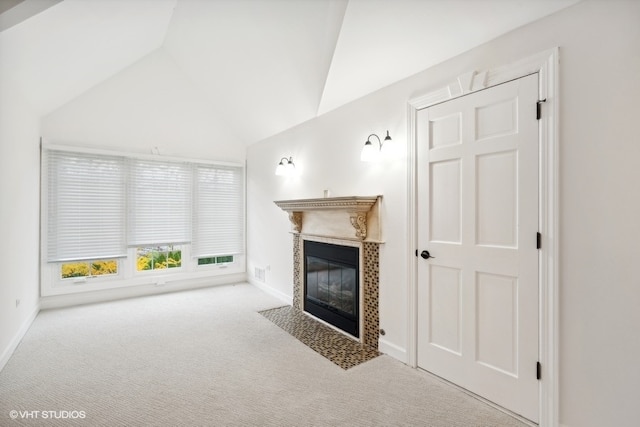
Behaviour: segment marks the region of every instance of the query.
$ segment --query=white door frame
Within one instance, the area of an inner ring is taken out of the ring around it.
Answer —
[[[541,106],[541,117],[539,121],[539,231],[542,236],[539,258],[539,359],[541,366],[539,426],[544,427],[558,427],[558,333],[559,329],[558,302],[559,264],[558,260],[559,214],[559,179],[558,82],[559,49],[555,48],[502,67],[479,72],[472,71],[462,75],[449,85],[410,100],[408,104],[408,166],[408,220],[408,253],[412,254],[418,249],[417,230],[417,130],[416,115],[418,110],[537,72],[539,83],[539,100],[546,100]],[[408,299],[407,316],[408,324],[407,363],[413,367],[417,367],[417,336],[418,330],[417,317],[417,257],[408,256]]]

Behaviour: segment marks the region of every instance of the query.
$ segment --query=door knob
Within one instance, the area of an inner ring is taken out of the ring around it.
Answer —
[[[420,255],[423,259],[436,258],[432,256],[431,256],[428,250],[423,250]]]

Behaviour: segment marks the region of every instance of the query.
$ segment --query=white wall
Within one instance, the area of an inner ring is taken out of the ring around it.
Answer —
[[[88,91],[66,105],[44,117],[42,121],[42,134],[46,141],[150,154],[152,148],[158,147],[161,153],[167,155],[224,161],[244,162],[245,148],[223,122],[217,119],[218,114],[167,53],[161,48],[145,57],[126,69]]]
[[[0,248],[0,260],[2,260],[2,274],[0,274],[0,370],[4,365],[10,356],[38,311],[39,285],[39,119],[8,79],[4,78],[4,69],[0,69],[0,234],[2,241]],[[16,300],[20,300],[20,304],[16,307]]]
[[[322,189],[331,189],[333,195],[358,195],[383,194],[383,230],[385,241],[381,251],[380,308],[381,326],[386,332],[380,348],[403,360],[407,342],[407,257],[414,255],[406,248],[407,187],[406,162],[402,158],[375,165],[359,163],[359,151],[368,133],[382,134],[387,128],[397,143],[406,144],[406,102],[412,97],[441,87],[466,71],[492,68],[560,46],[560,189],[561,193],[560,242],[560,423],[572,427],[635,425],[640,417],[637,387],[640,383],[638,326],[640,322],[640,275],[632,266],[640,254],[640,193],[636,188],[640,178],[640,148],[637,120],[640,114],[640,2],[588,0],[532,24],[325,115],[249,147],[247,154],[248,174],[248,270],[250,278],[255,267],[268,267],[265,286],[290,297],[292,288],[292,252],[287,215],[275,206],[272,200],[322,196]],[[292,155],[303,175],[295,179],[282,179],[272,173],[280,157]]]

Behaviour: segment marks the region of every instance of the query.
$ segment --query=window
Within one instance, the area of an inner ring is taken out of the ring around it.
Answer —
[[[234,261],[234,257],[230,255],[230,256],[207,257],[199,258],[198,259],[198,265],[222,264],[226,264],[231,263]]]
[[[127,162],[128,183],[127,190],[129,211],[128,220],[128,242],[129,246],[155,245],[171,243],[183,243],[191,241],[192,168],[190,164],[132,159]]]
[[[104,288],[158,282],[158,275],[171,274],[171,281],[217,274],[244,272],[243,254],[244,250],[244,171],[242,166],[121,154],[107,154],[68,147],[47,146],[43,149],[42,176],[43,202],[42,223],[46,244],[42,246],[43,295],[48,295],[46,290],[74,282],[74,278],[94,278],[93,284],[104,283]],[[225,269],[197,268],[203,265],[221,266]]]
[[[124,159],[120,157],[50,151],[46,160],[47,171],[42,175],[47,177],[48,191],[48,205],[47,220],[48,230],[47,243],[48,247],[47,258],[48,262],[61,262],[122,257],[126,256],[125,225],[125,200],[122,196],[125,190]]]
[[[200,257],[226,256],[243,252],[244,232],[243,179],[242,168],[204,165],[198,165],[195,169],[194,222],[193,256]]]
[[[60,277],[63,279],[87,277],[92,277],[108,275],[118,275],[118,261],[115,259],[110,259],[108,260],[103,260],[85,261],[69,263],[62,263],[61,266]]]
[[[179,268],[182,264],[182,253],[181,249],[172,245],[163,245],[165,246],[145,247],[137,248],[136,265],[136,270],[139,271],[164,269]]]

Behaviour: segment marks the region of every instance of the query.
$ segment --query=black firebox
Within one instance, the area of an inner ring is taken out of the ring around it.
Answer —
[[[305,240],[304,245],[304,310],[309,313],[356,337],[359,337],[359,251],[358,247],[345,246]]]

